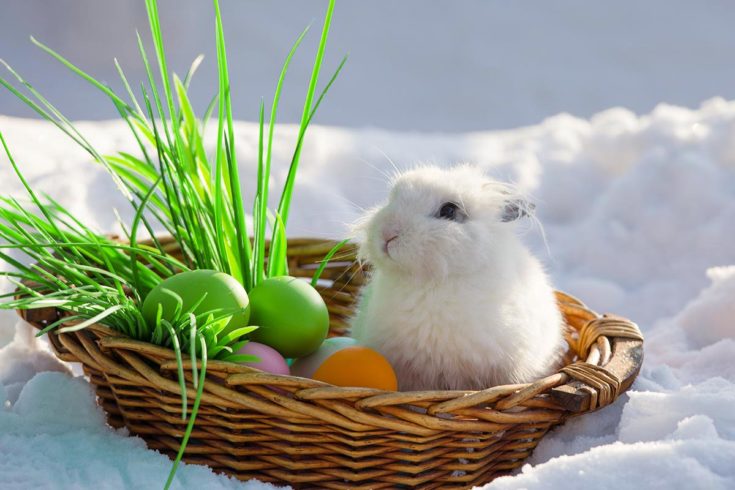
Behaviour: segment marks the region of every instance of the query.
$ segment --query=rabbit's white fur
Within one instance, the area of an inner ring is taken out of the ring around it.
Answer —
[[[503,216],[509,211],[523,209],[524,202],[510,186],[491,180],[475,167],[464,165],[447,169],[420,167],[396,177],[386,204],[370,212],[355,228],[360,244],[360,257],[373,265],[373,275],[362,296],[352,324],[352,334],[360,344],[373,348],[387,357],[396,371],[400,390],[483,389],[500,384],[529,382],[552,372],[564,349],[562,320],[551,285],[540,263],[521,242],[515,232],[515,221]],[[465,217],[463,222],[437,218],[437,211],[447,202],[457,203]]]

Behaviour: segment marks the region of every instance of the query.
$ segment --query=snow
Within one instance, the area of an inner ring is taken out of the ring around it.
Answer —
[[[735,330],[732,326],[732,322],[735,317],[735,301],[727,301],[735,298],[735,266],[708,269],[707,274],[712,281],[712,285],[701,292],[699,296],[691,302],[677,316],[677,320],[689,340],[694,346],[703,347],[711,344],[720,339],[735,337]]]
[[[85,380],[54,372],[41,372],[29,381],[12,407],[0,412],[0,471],[3,489],[51,489],[94,488],[108,489],[160,487],[166,480],[171,464],[167,457],[147,449],[140,438],[127,437],[125,430],[116,431],[105,426],[104,415],[95,403],[94,395]],[[243,484],[234,479],[212,473],[208,468],[195,465],[185,465],[180,468],[173,489],[196,488],[228,489],[245,488],[255,490],[275,488],[271,485],[256,482]]]
[[[3,385],[2,401],[11,404],[15,403],[25,385],[39,372],[57,371],[71,374],[70,367],[59,361],[45,344],[40,344],[34,337],[34,332],[22,322],[17,322],[14,330],[11,323],[5,320],[8,312],[4,312],[2,328],[3,332],[12,334],[0,352],[0,381]]]
[[[529,221],[524,237],[546,264],[558,287],[579,296],[599,311],[620,313],[637,321],[646,336],[646,357],[641,374],[629,392],[611,406],[569,421],[542,440],[527,464],[515,475],[495,480],[488,489],[661,488],[735,488],[735,282],[735,102],[714,97],[695,110],[663,104],[641,117],[623,108],[610,109],[583,120],[563,113],[535,125],[512,130],[452,134],[408,132],[314,126],[304,149],[289,234],[342,237],[348,223],[386,196],[386,176],[394,167],[406,168],[420,161],[445,165],[462,161],[476,162],[494,176],[511,180],[534,197],[543,230]],[[44,341],[35,340],[12,312],[0,314],[0,398],[6,401],[0,415],[0,476],[4,488],[75,488],[104,485],[108,488],[158,487],[165,479],[170,463],[161,455],[145,449],[142,441],[105,427],[86,384],[51,357]],[[101,231],[116,231],[113,206],[127,219],[131,216],[106,174],[46,123],[0,116],[0,127],[34,188],[48,192]],[[78,128],[104,152],[133,148],[122,124],[112,122],[80,123]],[[215,475],[206,468],[188,465],[179,470],[178,487],[227,488],[259,488]],[[255,125],[243,122],[236,125],[244,185],[250,192],[254,174]],[[279,189],[295,136],[294,126],[277,127],[273,183]],[[0,193],[21,195],[21,189],[4,160],[0,165]]]

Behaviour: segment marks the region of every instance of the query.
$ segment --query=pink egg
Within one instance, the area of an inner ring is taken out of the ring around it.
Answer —
[[[244,345],[238,352],[240,354],[252,355],[257,357],[261,360],[257,362],[246,362],[242,364],[270,373],[281,375],[289,375],[290,371],[287,362],[280,353],[271,347],[263,344],[251,341]]]

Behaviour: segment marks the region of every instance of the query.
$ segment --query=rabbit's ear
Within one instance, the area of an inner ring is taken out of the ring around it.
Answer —
[[[515,186],[508,184],[495,181],[488,181],[483,184],[483,189],[490,192],[493,199],[493,206],[500,205],[500,220],[503,222],[511,222],[524,217],[529,217],[533,215],[535,205],[527,200],[518,190]]]
[[[514,221],[524,217],[531,216],[535,209],[535,205],[532,203],[522,199],[513,199],[506,202],[501,217],[501,221],[506,222]]]

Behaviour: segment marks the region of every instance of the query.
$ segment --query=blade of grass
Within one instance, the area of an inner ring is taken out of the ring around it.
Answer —
[[[270,115],[267,152],[262,172],[259,164],[259,178],[258,183],[259,211],[257,218],[253,218],[258,220],[258,231],[263,235],[263,239],[258,241],[257,260],[255,267],[256,272],[255,276],[257,281],[261,280],[263,275],[265,252],[265,241],[268,198],[269,182],[270,176],[273,145],[273,139],[276,119],[282,89],[285,78],[292,59],[298,48],[309,30],[307,26],[298,37],[292,46],[282,66],[273,99]]]
[[[181,418],[182,420],[186,420],[188,403],[187,398],[187,390],[186,388],[181,349],[179,341],[175,331],[171,325],[163,319],[162,321],[168,332],[173,345],[177,363],[177,367],[178,381],[180,386],[182,407]],[[162,307],[159,303],[159,309]]]
[[[335,0],[330,0],[325,17],[321,36],[308,88],[303,110],[299,131],[299,139],[302,139],[308,126],[309,117],[312,111],[312,103],[323,59],[335,4]],[[296,172],[300,160],[301,147],[297,146],[291,166],[278,209],[278,213],[281,217],[284,224],[287,224],[289,216],[291,196],[292,196]]]
[[[89,326],[100,322],[123,307],[119,305],[117,305],[109,308],[97,315],[83,322],[76,325],[59,329],[59,333],[66,333],[81,330]]]
[[[243,202],[236,157],[229,79],[223,24],[218,0],[214,0],[216,39],[219,81],[219,120],[218,125],[216,165],[218,170],[217,179],[223,174],[222,167],[226,161],[227,171],[224,181],[229,184],[235,220],[236,248],[239,264],[239,274],[247,290],[251,289],[250,279],[251,253],[245,219]],[[221,158],[224,149],[225,159]],[[226,123],[226,138],[225,135],[225,121]],[[223,149],[223,144],[228,147]]]
[[[206,342],[201,334],[198,335],[201,346],[201,364],[202,364],[197,391],[188,424],[181,442],[180,447],[164,487],[165,490],[169,489],[185,451],[187,445],[193,429],[203,393],[207,367],[207,346]],[[192,363],[196,363],[193,358]]]
[[[347,243],[349,242],[349,239],[345,239],[336,244],[328,253],[320,263],[319,267],[312,277],[311,283],[312,287],[316,287],[319,279],[325,268],[334,255]]]
[[[253,216],[253,225],[254,229],[253,248],[256,254],[254,267],[251,267],[252,273],[251,285],[254,287],[264,278],[263,262],[264,264],[264,252],[261,259],[261,249],[264,249],[265,245],[261,245],[266,236],[265,224],[261,216],[261,209],[264,216],[267,209],[267,201],[264,207],[262,202],[263,188],[264,182],[267,188],[268,179],[264,179],[264,103],[261,98],[259,109],[258,157],[258,164],[257,187],[254,203]]]
[[[327,92],[345,64],[347,57],[342,60],[334,74],[317,100],[316,105],[312,109],[312,102],[319,76],[334,8],[334,0],[331,0],[326,13],[319,45],[316,56],[307,93],[298,134],[297,143],[291,162],[278,207],[278,214],[282,218],[284,229],[288,221],[296,174],[299,164],[302,147],[306,131],[316,110]],[[279,241],[281,236],[285,236],[285,230],[281,232],[274,228],[271,241],[271,254],[269,263],[273,261],[273,250],[280,249]]]

